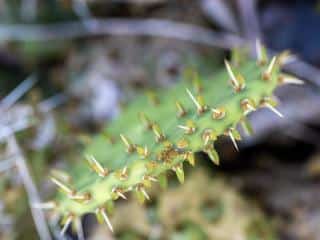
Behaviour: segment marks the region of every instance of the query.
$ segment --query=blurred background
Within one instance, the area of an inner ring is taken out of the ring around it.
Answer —
[[[119,203],[113,221],[116,232],[112,237],[105,226],[99,226],[91,215],[83,218],[85,239],[166,239],[181,240],[188,239],[247,240],[292,239],[315,240],[320,239],[320,76],[320,1],[313,0],[109,0],[0,0],[0,239],[49,239],[47,233],[49,228],[53,239],[80,239],[70,231],[63,238],[59,234],[59,226],[45,220],[45,213],[39,210],[31,210],[30,205],[40,199],[48,199],[54,194],[54,188],[47,178],[51,168],[59,168],[78,163],[82,148],[94,134],[100,132],[105,124],[119,114],[121,105],[145,89],[159,87],[168,87],[182,77],[184,67],[191,65],[200,71],[210,73],[222,69],[224,58],[228,58],[233,47],[246,46],[254,52],[256,39],[260,39],[272,53],[289,49],[297,58],[285,66],[285,71],[304,80],[304,86],[284,86],[275,91],[281,103],[279,109],[286,116],[282,120],[270,112],[261,110],[250,116],[255,135],[240,142],[240,153],[233,152],[228,141],[219,143],[218,149],[223,158],[219,167],[213,166],[203,154],[197,168],[188,170],[185,184],[179,185],[172,179],[172,186],[166,191],[160,191],[156,188],[151,191],[152,201],[142,206],[131,200]]]

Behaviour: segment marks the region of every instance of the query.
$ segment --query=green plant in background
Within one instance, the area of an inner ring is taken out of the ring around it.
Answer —
[[[272,96],[274,89],[282,83],[298,83],[300,81],[279,72],[282,64],[289,56],[285,53],[274,57],[269,60],[263,47],[258,47],[258,61],[251,61],[235,52],[232,62],[225,61],[226,71],[222,71],[213,76],[200,78],[194,73],[191,81],[183,80],[170,89],[165,89],[139,96],[124,109],[120,117],[111,122],[102,134],[98,135],[85,149],[83,162],[68,171],[68,175],[60,171],[54,171],[51,178],[60,191],[54,200],[37,206],[52,209],[62,216],[63,235],[71,223],[77,225],[81,216],[87,213],[95,213],[99,222],[105,222],[112,231],[114,231],[108,216],[112,212],[114,201],[120,198],[126,199],[128,193],[133,193],[141,203],[149,199],[147,190],[153,182],[158,182],[164,188],[167,184],[166,172],[174,170],[179,181],[184,183],[184,173],[183,166],[185,162],[195,165],[195,153],[201,151],[205,152],[215,164],[219,164],[219,156],[214,146],[215,141],[222,136],[229,136],[234,146],[238,150],[237,141],[242,139],[236,128],[237,124],[241,123],[247,133],[253,133],[246,117],[249,113],[263,107],[268,108],[282,117],[281,113],[275,108],[276,102]]]

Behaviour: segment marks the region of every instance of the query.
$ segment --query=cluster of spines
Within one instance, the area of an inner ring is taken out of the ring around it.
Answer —
[[[111,231],[113,231],[108,215],[113,210],[113,201],[119,198],[127,199],[126,193],[132,191],[140,202],[151,199],[147,193],[146,188],[150,187],[152,182],[157,182],[164,187],[167,185],[167,181],[165,172],[170,169],[176,173],[179,182],[183,183],[184,177],[183,162],[186,161],[193,165],[195,164],[194,149],[188,149],[188,141],[184,138],[173,144],[167,138],[164,132],[160,127],[158,123],[154,122],[144,113],[140,113],[139,117],[145,129],[153,132],[156,142],[162,144],[162,150],[156,155],[156,159],[150,160],[151,151],[145,146],[140,146],[134,143],[124,134],[120,134],[119,138],[123,144],[125,149],[128,154],[132,154],[137,153],[139,157],[143,160],[143,168],[140,179],[135,179],[134,184],[129,184],[130,173],[132,176],[135,169],[125,166],[121,169],[115,171],[111,171],[103,166],[91,155],[87,155],[86,159],[90,168],[97,174],[99,178],[104,178],[112,176],[118,180],[119,184],[114,185],[108,195],[108,200],[99,206],[95,206],[95,213],[99,222],[105,222]],[[225,108],[221,107],[212,108],[206,104],[201,94],[203,90],[200,82],[198,78],[194,78],[193,83],[196,94],[186,88],[186,94],[194,104],[197,115],[200,116],[209,111],[213,120],[223,120],[228,113]],[[92,200],[92,196],[90,192],[82,192],[80,193],[73,188],[69,176],[65,173],[57,170],[52,173],[51,181],[71,200],[81,204],[88,204]],[[275,108],[276,103],[271,97],[265,96],[258,104],[249,98],[242,99],[240,104],[243,114],[243,116],[240,121],[246,132],[251,134],[252,130],[250,124],[245,116],[251,112],[256,110],[260,107],[266,107],[281,117],[283,115]],[[272,77],[276,68],[292,56],[284,54],[273,58],[269,61],[264,49],[258,42],[257,45],[257,53],[258,58],[257,65],[264,66],[264,70],[261,74],[262,81],[269,81]],[[207,153],[215,164],[219,164],[219,156],[214,147],[218,135],[213,129],[204,129],[201,134],[203,145],[202,150]],[[246,88],[245,78],[239,73],[236,74],[229,62],[225,59],[225,66],[230,80],[230,84],[236,94],[242,91]],[[64,234],[71,223],[77,223],[80,216],[73,212],[64,213],[62,220],[63,226],[61,233]],[[241,140],[241,136],[234,126],[229,126],[223,134],[230,138],[235,148],[238,150],[237,140]],[[192,135],[197,129],[195,122],[191,120],[187,120],[185,124],[180,124],[176,127],[181,129],[185,135]],[[291,76],[281,74],[277,76],[278,84],[291,83],[301,85],[302,81]],[[181,102],[176,101],[177,118],[183,118],[187,115],[188,111]],[[52,201],[45,203],[34,206],[46,209],[59,209],[58,203]],[[149,97],[153,104],[158,104],[159,100],[154,93],[148,93]],[[106,134],[106,138],[113,144],[117,141],[116,137]]]

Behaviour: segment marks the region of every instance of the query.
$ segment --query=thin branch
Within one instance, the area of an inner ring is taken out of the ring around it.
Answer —
[[[50,240],[51,238],[44,214],[41,209],[33,208],[33,204],[42,202],[41,201],[39,194],[30,174],[27,166],[26,161],[20,148],[16,140],[14,135],[11,135],[8,139],[8,148],[9,154],[16,154],[15,163],[19,174],[21,178],[29,199],[29,203],[31,211],[37,231],[41,240]]]
[[[233,34],[229,34],[219,33],[200,27],[183,23],[179,23],[167,20],[151,19],[144,20],[138,19],[134,20],[130,19],[108,19],[106,20],[92,19],[87,20],[45,25],[36,25],[32,24],[24,25],[10,25],[0,24],[0,40],[38,41],[59,40],[63,40],[69,38],[73,38],[108,35],[144,35],[149,36],[170,38],[192,42],[227,49],[242,45],[247,41]],[[308,64],[298,60],[297,62],[285,67],[285,70],[311,82],[313,82],[320,86],[320,71]]]
[[[0,101],[0,110],[3,111],[7,110],[8,109],[18,101],[28,90],[32,88],[37,81],[35,75],[31,75],[21,83],[12,91],[4,98]]]
[[[240,19],[242,26],[243,33],[246,39],[253,42],[258,38],[260,38],[261,33],[259,23],[259,19],[257,13],[256,5],[257,1],[255,0],[237,0],[237,6],[239,11]]]
[[[241,25],[243,33],[242,33],[244,38],[246,39],[249,45],[250,49],[251,55],[256,58],[257,57],[256,46],[256,39],[262,39],[257,10],[257,5],[256,7],[257,1],[255,0],[236,0],[237,6],[239,12]]]
[[[25,129],[31,126],[32,124],[29,120],[25,119],[21,119],[18,121],[13,123],[9,126],[0,126],[1,127],[0,132],[0,142],[5,141],[7,137],[15,133]]]
[[[202,10],[208,18],[212,20],[212,22],[218,25],[224,29],[231,32],[235,33],[239,33],[239,27],[229,5],[227,1],[223,0],[201,0],[200,3]]]
[[[42,113],[46,113],[49,112],[60,105],[64,103],[68,100],[68,96],[62,93],[58,94],[57,94],[49,98],[42,101],[38,104],[38,108]]]
[[[80,21],[76,21],[44,25],[34,24],[22,24],[10,25],[0,24],[0,41],[37,41],[62,40],[70,38],[75,38],[108,35],[141,35],[176,39],[201,44],[227,49],[238,46],[244,42],[241,39],[235,35],[210,31],[202,27],[173,21],[156,19],[114,19],[89,19]]]
[[[32,116],[32,112],[24,114],[22,114],[15,120],[9,123],[11,124],[7,125],[9,124],[1,124],[1,121],[0,124],[0,142],[5,141],[8,137],[9,136],[15,133],[30,127],[36,122],[34,121],[30,121],[30,120]],[[65,94],[61,93],[53,96],[39,103],[37,106],[40,112],[45,113],[49,112],[60,105],[66,102],[68,98]]]

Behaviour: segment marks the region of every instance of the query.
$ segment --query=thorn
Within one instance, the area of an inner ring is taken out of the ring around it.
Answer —
[[[143,180],[148,180],[154,182],[158,182],[158,179],[154,177],[149,175],[145,175],[144,177],[143,175]]]
[[[99,222],[101,221],[102,223],[102,220],[105,222],[112,233],[114,232],[113,227],[107,215],[105,208],[99,208],[97,209],[96,210],[96,214]]]
[[[304,83],[304,81],[293,76],[285,74],[281,74],[278,78],[278,82],[281,84],[290,84],[303,85]]]
[[[122,171],[121,174],[123,175],[127,175],[127,166],[125,166]]]
[[[123,169],[119,169],[115,171],[115,175],[119,180],[124,181],[128,179],[128,169],[126,165]]]
[[[122,199],[127,200],[126,196],[122,193],[121,192],[117,192],[117,193]]]
[[[231,80],[236,87],[239,87],[239,84],[234,74],[228,61],[225,59],[224,62],[229,76]]]
[[[209,146],[203,150],[208,154],[208,155],[211,160],[214,164],[218,165],[220,164],[220,160],[219,156],[217,152],[213,147],[213,145]]]
[[[152,129],[156,137],[156,141],[159,142],[163,141],[165,138],[165,136],[162,132],[158,124],[153,124]]]
[[[150,198],[146,191],[145,192],[144,184],[140,183],[139,182],[136,186],[135,191],[135,196],[136,196],[138,200],[141,204],[144,203],[145,199],[150,200]]]
[[[53,177],[51,177],[51,181],[55,184],[64,192],[68,195],[71,196],[76,194],[76,191],[73,189],[69,187],[57,179]]]
[[[57,203],[53,201],[49,201],[49,202],[40,203],[36,203],[32,204],[32,207],[38,209],[49,210],[53,209],[57,207]]]
[[[150,176],[148,176],[148,180],[152,181],[153,182],[158,182],[158,179],[154,177]]]
[[[180,164],[179,165],[172,168],[173,171],[175,171],[178,179],[181,184],[184,183],[184,173],[183,166],[184,165]]]
[[[274,56],[271,61],[267,68],[267,69],[263,74],[263,80],[267,80],[266,81],[270,80],[271,77],[276,63],[277,58],[278,57]]]
[[[259,104],[263,107],[265,107],[269,109],[277,115],[282,118],[283,118],[283,117],[282,113],[275,108],[276,104],[276,102],[270,98],[268,97],[266,97],[261,100],[261,104]]]
[[[122,190],[121,190],[116,187],[114,187],[111,192],[112,193],[116,194],[116,196],[114,197],[118,198],[116,197],[121,197],[122,199],[127,200],[126,196],[123,194]]]
[[[204,142],[205,147],[206,146],[210,143],[208,142],[212,142],[216,140],[217,138],[217,134],[211,129],[205,129],[202,134],[202,138]]]
[[[135,149],[135,145],[131,143],[131,141],[122,134],[120,134],[120,137],[123,142],[127,148],[127,152],[130,153],[132,153]]]
[[[194,96],[192,94],[189,89],[186,89],[187,92],[189,96],[196,106],[198,110],[201,109],[201,106]]]
[[[70,225],[74,219],[74,215],[73,214],[69,214],[69,215],[65,221],[64,225],[60,233],[61,236],[64,236],[65,234],[65,233]]]
[[[210,139],[210,135],[206,135],[204,138],[204,142],[206,142],[204,144],[205,146],[208,145]]]
[[[226,114],[226,110],[223,108],[213,108],[211,109],[212,113],[212,118],[218,120],[222,119],[224,118]]]
[[[196,130],[196,128],[193,123],[189,122],[191,123],[189,125],[191,126],[178,125],[177,127],[185,131],[185,134],[191,134],[195,132]]]
[[[100,177],[104,177],[108,175],[109,171],[107,169],[103,168],[101,164],[96,160],[94,156],[90,155],[86,155],[85,157],[88,163],[92,170],[96,172]]]
[[[277,59],[276,56],[274,56],[271,61],[267,69],[267,74],[271,75],[272,73]]]
[[[269,103],[265,103],[265,107],[269,108],[270,110],[280,117],[283,118],[283,116],[281,112],[280,112],[274,107]]]
[[[142,185],[139,185],[137,190],[140,191],[141,191],[141,192],[147,200],[150,200],[150,197],[149,196]]]
[[[195,156],[193,152],[189,151],[188,151],[184,153],[183,158],[183,159],[188,161],[190,165],[194,166],[195,164]]]
[[[178,101],[176,101],[176,106],[178,111],[177,114],[178,117],[182,117],[186,115],[187,112],[186,111],[182,104]]]
[[[122,170],[120,176],[120,180],[122,180],[123,181],[128,179],[128,170],[126,165]]]
[[[70,196],[70,200],[71,199],[77,202],[82,203],[88,203],[91,199],[92,197],[90,193],[87,192],[83,194],[78,194]]]
[[[238,92],[242,90],[245,86],[243,77],[240,74],[237,78],[234,74],[228,61],[226,60],[224,60],[227,71],[231,81],[233,87],[236,92]]]
[[[157,179],[149,175],[144,175],[142,178],[142,183],[145,187],[150,188],[152,186],[152,182],[157,182]]]
[[[228,134],[236,150],[239,151],[239,149],[234,135],[233,131],[234,130],[230,128],[228,131]]]
[[[147,200],[150,200],[150,198],[144,188],[142,188],[141,191]]]
[[[240,104],[243,111],[244,111],[244,115],[246,115],[256,110],[255,104],[253,100],[247,98],[243,100],[242,100]]]
[[[203,104],[205,103],[202,103],[198,100],[202,100],[198,98],[197,100],[192,94],[188,88],[186,89],[187,93],[193,102],[196,106],[198,114],[200,114],[204,112],[205,112],[207,107]]]
[[[246,117],[243,117],[240,122],[241,122],[241,125],[243,129],[246,133],[249,136],[253,135],[253,129],[250,123]]]

